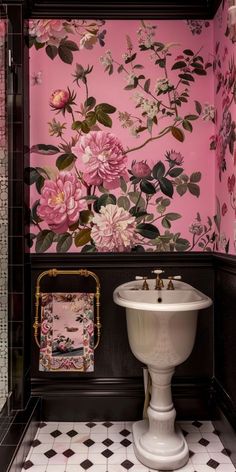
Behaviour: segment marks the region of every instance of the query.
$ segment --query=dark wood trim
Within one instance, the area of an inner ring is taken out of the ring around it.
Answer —
[[[150,0],[146,3],[141,0],[131,1],[127,2],[123,0],[112,2],[105,0],[99,3],[95,2],[72,0],[65,2],[62,0],[53,1],[55,0],[7,0],[4,4],[15,5],[23,5],[25,12],[25,18],[76,18],[131,19],[138,19],[140,18],[147,19],[208,19],[213,18],[220,4],[220,0],[194,0],[190,1],[184,0],[180,2],[169,0],[165,2],[162,0]]]
[[[214,266],[215,270],[219,269],[233,274],[236,275],[236,256],[232,255],[227,255],[218,253],[214,253],[213,259],[214,261]]]
[[[77,381],[69,379],[66,383],[62,380],[56,380],[52,383],[52,379],[32,379],[32,395],[41,396],[43,403],[43,419],[50,421],[83,421],[94,420],[101,421],[106,419],[115,420],[136,420],[142,418],[142,413],[144,401],[144,390],[142,378],[116,378],[81,379]],[[207,379],[182,378],[180,379],[174,379],[172,387],[174,401],[178,414],[178,419],[192,419],[192,417],[210,419],[211,415],[212,389],[211,380]],[[65,403],[71,407],[64,408]]]
[[[77,253],[59,254],[53,253],[47,254],[30,254],[30,260],[32,269],[46,269],[53,266],[58,267],[61,265],[65,266],[76,267],[81,266],[86,267],[97,265],[101,268],[116,266],[114,267],[123,267],[127,266],[132,267],[139,267],[140,264],[149,267],[160,265],[167,266],[171,264],[174,267],[189,267],[197,265],[199,267],[212,267],[213,261],[213,254],[211,253],[190,252],[176,253],[169,253],[111,253],[85,254]]]

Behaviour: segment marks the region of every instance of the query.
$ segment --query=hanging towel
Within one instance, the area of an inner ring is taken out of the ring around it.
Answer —
[[[41,293],[41,327],[40,348],[39,371],[57,371],[70,372],[74,371],[83,372],[89,372],[94,371],[94,293]]]

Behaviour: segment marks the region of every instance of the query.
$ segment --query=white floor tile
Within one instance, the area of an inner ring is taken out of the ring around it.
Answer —
[[[212,452],[210,455],[211,458],[216,461],[220,463],[221,464],[230,464],[231,462],[230,458],[227,456],[225,454]]]
[[[30,458],[30,461],[35,465],[43,465],[48,464],[48,458],[43,454],[39,454],[35,453],[37,454],[32,454]]]
[[[120,454],[117,454],[119,453],[112,455],[112,456],[108,458],[108,465],[111,466],[109,465],[116,464],[120,464],[124,461],[125,461],[127,457],[126,458],[126,453],[124,452]],[[109,467],[108,466],[108,471],[109,469]],[[120,469],[122,469],[121,466]]]
[[[94,465],[99,464],[97,465],[107,464],[107,458],[102,455],[104,454],[97,454],[89,453],[88,457],[88,461],[89,459]]]
[[[96,434],[92,432],[90,434],[90,438],[96,442],[100,442],[100,443],[106,439],[107,439],[108,435],[107,437],[107,432],[102,433],[98,433]]]
[[[29,470],[32,472],[46,472],[47,468],[47,467],[46,463],[45,465],[36,465],[32,466]],[[23,468],[23,471],[21,472],[26,472]]]
[[[202,432],[202,436],[205,440],[206,439],[211,442],[218,442],[219,444],[220,440],[219,438],[216,434],[212,433]]]
[[[206,452],[206,447],[205,447],[197,442],[198,443],[193,443],[189,444],[189,448],[192,452],[197,453],[201,453],[208,452],[207,450]]]
[[[80,433],[75,436],[71,438],[71,444],[76,444],[83,443],[85,441],[90,438],[90,434],[88,433]]]
[[[221,452],[224,448],[224,447],[221,442],[211,442],[213,443],[209,443],[206,447],[207,450],[210,454],[216,452],[214,453],[218,452]]]
[[[57,464],[60,465],[66,465],[68,459],[63,454],[59,453],[49,459],[48,461],[49,465]]]
[[[82,454],[87,454],[88,451],[88,447],[82,443],[77,443],[79,444],[73,443],[70,444],[70,449],[74,451],[75,453],[79,454],[84,453]]]
[[[40,433],[37,437],[38,441],[39,439],[41,443],[53,444],[54,442],[54,437],[53,437],[49,434]]]
[[[216,468],[217,472],[235,472],[236,469],[232,463],[230,464],[221,464]]]
[[[71,439],[67,434],[63,433],[61,435],[56,437],[55,439],[55,443],[70,443],[71,441]]]
[[[58,465],[48,465],[46,471],[47,472],[65,472],[65,467],[64,465],[60,465],[56,464]]]
[[[203,436],[199,433],[190,433],[185,437],[187,438],[185,438],[188,444],[193,443],[195,443],[199,441],[202,437]]]
[[[213,432],[214,430],[215,429],[213,424],[211,423],[213,422],[208,421],[204,421],[202,425],[202,426],[199,427],[199,431],[203,433],[204,432]]]
[[[191,459],[190,459],[193,465],[198,465],[196,464],[205,465],[210,459],[210,455],[207,453],[197,453],[192,456]]]
[[[78,464],[78,465],[82,462],[88,458],[87,454],[81,453],[77,453],[75,454],[69,458],[68,459],[67,464],[69,465],[73,465]]]
[[[62,432],[67,432],[74,429],[74,422],[60,422],[59,425],[58,429]]]

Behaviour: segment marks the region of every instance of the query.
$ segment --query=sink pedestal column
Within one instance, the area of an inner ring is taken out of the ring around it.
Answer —
[[[189,454],[187,443],[181,431],[175,424],[175,420],[176,412],[173,405],[171,390],[171,379],[174,372],[174,368],[165,368],[161,369],[153,366],[148,366],[152,382],[151,398],[149,406],[147,410],[148,420],[139,421],[133,424],[134,449],[137,457],[144,465],[154,469],[167,470],[173,470],[182,467],[188,462]]]

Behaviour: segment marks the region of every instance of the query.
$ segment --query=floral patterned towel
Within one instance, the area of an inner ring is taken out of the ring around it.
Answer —
[[[41,337],[39,367],[40,371],[67,371],[91,372],[94,368],[94,293],[41,293]]]

